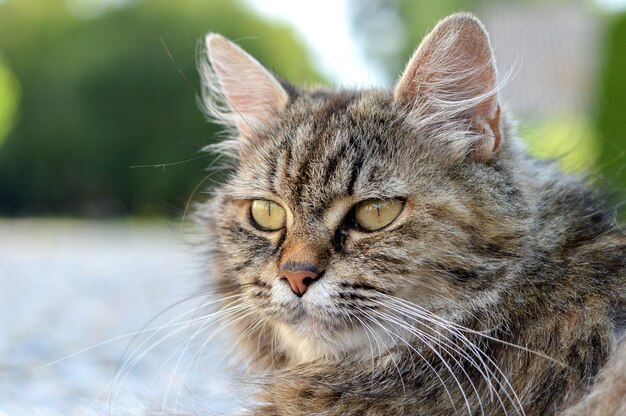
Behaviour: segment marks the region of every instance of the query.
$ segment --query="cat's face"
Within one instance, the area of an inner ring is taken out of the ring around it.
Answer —
[[[387,307],[401,308],[401,298],[451,319],[497,302],[499,290],[498,276],[519,252],[524,231],[521,207],[505,160],[506,146],[501,144],[505,130],[495,96],[495,75],[490,48],[485,63],[479,59],[466,73],[471,79],[458,82],[459,49],[480,57],[475,39],[490,47],[482,28],[471,22],[453,22],[454,30],[465,30],[473,42],[466,46],[467,37],[459,36],[451,58],[460,106],[436,107],[433,73],[428,61],[452,35],[442,22],[416,53],[394,92],[372,90],[358,92],[288,91],[240,49],[215,35],[208,40],[211,66],[203,69],[212,76],[204,80],[238,111],[218,115],[237,126],[237,137],[231,143],[236,149],[236,165],[230,177],[201,215],[210,219],[215,235],[216,277],[227,293],[246,306],[246,320],[258,328],[274,331],[283,349],[303,360],[371,348],[372,338],[392,340],[381,317]],[[467,100],[477,94],[485,94],[479,101]],[[231,73],[245,74],[234,83]],[[490,81],[476,86],[474,78]],[[441,94],[452,94],[446,85]]]

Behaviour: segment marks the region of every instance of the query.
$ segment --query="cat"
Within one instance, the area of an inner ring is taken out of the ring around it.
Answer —
[[[579,178],[562,173],[554,162],[532,159],[516,136],[514,122],[499,100],[500,83],[488,34],[476,16],[462,12],[443,19],[422,41],[393,89],[336,90],[296,88],[275,76],[241,48],[218,34],[208,34],[198,68],[203,85],[202,106],[213,121],[223,124],[230,136],[211,148],[232,161],[228,176],[210,200],[197,206],[197,221],[206,237],[212,281],[223,300],[221,311],[231,318],[244,360],[256,372],[259,391],[247,414],[264,415],[539,415],[626,414],[626,346],[619,347],[626,301],[626,235],[613,223],[601,194]]]

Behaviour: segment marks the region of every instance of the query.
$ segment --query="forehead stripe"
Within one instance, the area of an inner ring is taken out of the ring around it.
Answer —
[[[347,186],[347,194],[352,195],[354,192],[354,188],[362,168],[364,164],[364,157],[363,152],[358,143],[357,139],[351,135],[350,140],[351,147],[355,150],[355,158],[352,165],[351,169],[351,173],[349,182]]]
[[[334,154],[327,159],[327,163],[324,176],[323,183],[324,186],[328,186],[332,177],[335,173],[339,164],[341,158],[344,157],[348,149],[347,142],[343,141]]]
[[[300,166],[296,171],[296,174],[294,190],[294,197],[297,201],[300,199],[302,192],[304,183],[309,182],[311,177],[311,170],[310,166],[312,160],[319,164],[319,156],[323,147],[327,146],[331,136],[329,135],[327,130],[314,127],[312,133],[313,136],[307,144],[305,151],[301,154],[302,162]]]

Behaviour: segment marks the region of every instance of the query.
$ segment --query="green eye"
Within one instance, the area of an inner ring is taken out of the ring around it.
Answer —
[[[373,231],[381,229],[392,223],[400,214],[404,205],[404,201],[397,199],[391,199],[387,200],[379,199],[370,199],[361,202],[356,205],[355,213],[355,217],[358,225],[362,228],[369,231]]]
[[[265,200],[253,200],[250,207],[251,216],[256,225],[265,230],[273,231],[278,230],[284,227],[286,222],[286,214],[284,209],[279,205],[271,201]]]

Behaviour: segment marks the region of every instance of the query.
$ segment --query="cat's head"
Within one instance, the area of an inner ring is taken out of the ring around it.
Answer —
[[[385,311],[400,313],[411,304],[453,319],[496,304],[503,287],[500,279],[517,258],[524,246],[526,198],[516,184],[514,143],[498,100],[498,82],[491,45],[482,24],[470,14],[456,14],[440,22],[419,46],[393,90],[328,91],[323,89],[297,89],[284,83],[232,42],[214,33],[206,37],[206,56],[200,68],[204,84],[204,103],[208,113],[234,133],[218,147],[234,159],[232,172],[212,201],[199,209],[212,231],[216,280],[243,321],[257,330],[270,332],[269,340],[292,356],[303,360],[371,348],[372,339],[384,338],[392,343]]]

